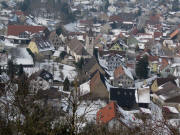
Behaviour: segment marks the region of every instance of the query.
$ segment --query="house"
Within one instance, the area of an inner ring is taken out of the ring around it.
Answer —
[[[97,124],[104,125],[106,125],[108,129],[112,130],[127,129],[128,129],[128,130],[132,128],[137,127],[138,124],[140,124],[139,121],[131,111],[126,111],[124,110],[120,107],[114,102],[111,102],[104,107],[99,110],[96,115],[96,120]]]
[[[98,19],[103,22],[105,22],[109,20],[109,16],[105,13],[101,13],[98,15]]]
[[[107,34],[112,30],[112,26],[111,28],[110,24],[107,23],[105,24],[102,26],[101,25],[101,29],[100,32],[106,34]]]
[[[148,87],[144,87],[142,88],[138,88],[136,92],[136,102],[137,102],[139,107],[146,108],[148,108],[148,104],[149,105],[151,100],[150,99],[150,88]]]
[[[14,48],[10,51],[10,55],[14,65],[20,66],[21,65],[24,67],[32,67],[34,64],[33,58],[29,53],[26,48]]]
[[[64,97],[68,97],[70,95],[66,93],[62,93],[61,90],[60,92],[58,88],[50,87],[49,89],[45,90],[40,89],[37,93],[38,98],[39,98],[38,102],[40,103],[38,104],[45,105],[53,107],[51,108],[58,111],[61,111],[61,113],[65,113],[64,110],[65,112],[67,108],[65,107],[65,103],[62,102],[62,100]],[[55,113],[54,115],[56,115]]]
[[[30,40],[30,36],[33,34],[35,34],[41,32],[46,31],[47,28],[43,26],[37,26],[21,25],[8,25],[7,31],[7,35],[6,38],[12,42],[16,44],[29,44]]]
[[[126,55],[126,52],[124,51],[110,50],[99,50],[98,53],[99,51],[98,55],[100,59],[106,59],[107,56],[112,55],[119,55],[123,57],[127,56]]]
[[[32,95],[34,93],[38,93],[39,90],[46,90],[50,89],[51,84],[52,86],[53,79],[53,75],[47,71],[43,69],[44,70],[39,70],[39,71],[32,74],[29,78],[30,82],[31,91]]]
[[[168,82],[167,82],[163,85],[161,85],[159,89],[157,90],[159,91],[154,92],[153,97],[153,101],[158,104],[162,106],[179,106],[180,102],[180,88],[175,85],[175,84],[170,81]]]
[[[101,66],[102,67],[107,71],[108,71],[111,76],[113,76],[113,72],[115,69],[116,68],[121,64],[124,65],[125,63],[125,52],[123,51],[117,51],[113,50],[105,51],[99,50],[98,53],[98,61]]]
[[[123,65],[124,65],[125,61],[125,57],[124,59],[121,55],[115,54],[116,55],[111,55],[107,56],[106,60],[107,62],[107,67],[109,71],[114,71],[118,66]]]
[[[77,62],[78,61],[82,58],[89,58],[90,56],[85,49],[83,44],[78,40],[75,38],[71,40],[70,40],[67,45],[67,53],[73,56],[74,58],[75,56],[75,61]]]
[[[104,76],[98,71],[97,70],[94,74],[93,72],[92,78],[90,80],[90,95],[91,95],[93,99],[100,99],[98,98],[103,99],[109,99],[109,92],[107,88],[106,84],[105,80],[106,81]]]
[[[121,107],[130,109],[130,108],[134,107],[135,103],[136,105],[135,94],[135,89],[118,88],[111,88],[110,91],[110,101],[114,101],[115,102]]]
[[[57,50],[59,47],[64,46],[64,45],[60,37],[57,35],[55,31],[52,31],[49,36],[50,43],[51,41],[52,43],[53,44],[55,49]]]
[[[112,44],[110,48],[108,49],[110,50],[123,51],[125,51],[128,47],[124,42],[123,40],[119,39],[113,43]]]
[[[152,73],[157,73],[158,71],[158,64],[159,66],[158,62],[159,64],[159,60],[158,56],[156,56],[148,55],[148,59],[150,70]]]
[[[176,84],[175,81],[176,78],[172,76],[168,76],[167,78],[157,78],[152,82],[151,87],[151,91],[153,92],[157,92],[158,91],[160,86],[170,81],[174,83],[175,84]]]
[[[134,79],[132,75],[131,71],[128,71],[130,70],[122,66],[119,66],[119,67],[115,69],[114,74],[114,86],[126,88],[134,87],[135,83],[134,85]]]
[[[115,102],[111,102],[103,108],[98,111],[97,114],[96,122],[100,124],[103,123],[101,124],[106,124],[107,123],[115,118],[117,114],[115,113],[117,113],[116,110],[116,103]]]
[[[138,40],[132,36],[131,36],[127,38],[127,44],[129,47],[130,48],[135,48],[138,44]]]
[[[50,57],[53,53],[54,52],[54,48],[53,44],[49,41],[45,39],[41,36],[37,35],[39,36],[34,37],[29,44],[28,47],[31,51],[31,52],[37,56],[39,58],[50,58]]]
[[[25,22],[26,21],[26,17],[23,11],[18,10],[13,13],[17,16],[18,20],[21,24]]]
[[[165,118],[169,120],[170,119],[179,119],[180,117],[180,113],[176,107],[172,106],[163,106],[162,109],[162,113]]]
[[[179,29],[177,29],[174,31],[169,35],[170,39],[174,39],[179,33]]]
[[[52,82],[53,80],[53,75],[47,71],[43,69],[40,73],[39,76],[48,82]]]
[[[83,69],[87,76],[88,74],[89,76],[93,73],[98,70],[98,72],[99,70],[101,74],[105,75],[105,71],[103,69],[99,64],[95,57],[93,57],[85,60],[85,64],[83,65]]]
[[[31,36],[30,35],[41,32],[45,31],[45,29],[48,29],[46,27],[42,26],[36,26],[22,25],[8,25],[7,32],[7,36],[14,36],[22,38],[26,38]]]
[[[166,78],[170,75],[172,75],[174,70],[171,66],[171,64],[169,60],[165,58],[159,58],[159,63],[158,70],[160,71],[158,71],[161,76],[161,77]]]

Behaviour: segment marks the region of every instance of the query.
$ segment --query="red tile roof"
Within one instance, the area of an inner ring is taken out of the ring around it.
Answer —
[[[93,20],[80,20],[80,24],[88,25],[92,25],[93,24]]]
[[[115,21],[119,22],[122,22],[123,20],[120,16],[116,15],[112,15],[114,16],[110,16],[109,21],[112,22],[117,22]]]
[[[154,32],[154,38],[158,38],[162,36],[163,35],[162,32]]]
[[[7,35],[19,36],[20,33],[27,31],[31,33],[32,34],[37,33],[41,31],[43,31],[47,28],[44,26],[35,26],[21,25],[8,25],[8,31]]]
[[[96,120],[98,124],[99,123],[106,124],[107,123],[112,120],[112,119],[116,117],[116,106],[115,102],[110,102],[110,103],[98,111],[96,116],[97,116]]]
[[[15,14],[18,16],[24,15],[24,12],[20,11],[15,11]]]
[[[149,55],[148,57],[148,61],[153,62],[154,61],[158,61],[160,59],[158,58],[160,57],[156,56]]]
[[[179,32],[179,30],[177,29],[172,33],[171,32],[170,37],[171,39],[176,36]]]

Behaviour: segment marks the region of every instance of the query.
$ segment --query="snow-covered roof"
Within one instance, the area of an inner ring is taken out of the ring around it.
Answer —
[[[18,45],[16,44],[11,43],[8,39],[3,40],[5,41],[1,40],[0,41],[3,45],[4,43],[4,46],[8,48],[15,47]]]
[[[9,35],[8,36],[4,36],[6,37],[4,38],[11,39],[24,40],[29,40],[29,38],[21,38],[17,36]]]
[[[143,89],[138,89],[137,91],[137,95],[138,97],[137,96],[138,101],[135,102],[140,103],[150,103],[150,92],[149,88],[141,88]]]
[[[123,68],[123,69],[126,75],[132,79],[133,80],[134,80],[133,76],[130,70],[124,67]]]
[[[140,108],[140,110],[142,113],[151,114],[151,110],[146,108]]]
[[[89,93],[90,93],[90,81],[86,82],[80,85],[80,96],[83,96]]]
[[[112,86],[106,78],[105,79],[105,84],[108,91],[110,91],[111,88],[118,88],[113,86]]]
[[[167,106],[163,106],[163,107],[168,109],[170,112],[174,113],[179,114],[179,112],[175,107]]]
[[[61,52],[62,51],[57,50],[59,51],[55,51],[53,55],[53,57],[59,57]]]
[[[31,55],[30,55],[26,49],[27,48],[15,48],[17,49],[13,49],[11,55],[13,56],[11,56],[13,60],[14,64],[19,65],[34,65],[33,59]]]

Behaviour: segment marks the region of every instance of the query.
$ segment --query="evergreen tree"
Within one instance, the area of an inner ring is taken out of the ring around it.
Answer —
[[[9,60],[8,63],[8,74],[12,80],[14,77],[14,71],[15,73],[14,65],[12,60]]]
[[[6,2],[4,1],[2,1],[1,4],[3,8],[8,8],[8,6]]]
[[[137,15],[140,16],[142,15],[142,10],[139,6]]]
[[[140,49],[138,45],[137,44],[135,50],[137,53]]]
[[[21,76],[24,72],[24,70],[22,64],[19,66],[19,70],[18,75]]]
[[[64,51],[63,50],[60,54],[60,58],[63,59],[64,59],[65,55],[66,57],[66,52]]]
[[[76,64],[76,65],[78,69],[82,69],[82,68],[84,64],[84,58],[81,58]]]
[[[178,11],[179,9],[179,0],[174,0],[172,4],[172,10],[174,11]]]
[[[27,11],[30,7],[30,2],[32,1],[28,0],[24,0],[24,2],[20,4],[20,9],[23,11]]]
[[[0,65],[0,74],[2,74],[2,67]]]
[[[63,33],[63,31],[62,27],[60,27],[56,29],[56,33],[58,36]]]
[[[69,89],[70,83],[68,78],[66,77],[63,83],[63,90],[65,91],[69,91]]]
[[[149,69],[148,68],[148,58],[146,55],[138,61],[136,65],[136,75],[141,79],[146,79],[148,76]]]
[[[109,0],[105,0],[105,5],[104,9],[107,10],[110,5]]]

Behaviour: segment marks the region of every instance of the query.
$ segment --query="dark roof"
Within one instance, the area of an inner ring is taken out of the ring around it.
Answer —
[[[38,93],[38,98],[41,99],[60,99],[61,97],[61,93],[57,90],[59,89],[53,88],[48,89],[50,90],[39,90]]]
[[[40,73],[40,75],[39,76],[45,80],[48,81],[53,80],[53,75],[47,71],[43,69]]]
[[[122,22],[123,20],[120,16],[116,15],[112,15],[114,16],[110,16],[109,21],[112,22]]]
[[[46,70],[44,69],[42,69],[32,74],[29,78],[29,80],[32,80],[38,77],[40,77],[46,81],[50,82],[48,81],[53,80],[53,75]]]
[[[166,78],[157,78],[157,82],[158,86],[160,86],[170,81],[173,82],[176,86],[175,80],[176,78],[172,76],[170,76]]]
[[[75,38],[71,40],[68,44],[69,48],[74,51],[77,55],[83,55],[86,56],[84,55],[89,55],[85,49],[84,49],[83,45],[80,41]]]
[[[48,50],[54,50],[54,46],[53,45],[49,40],[47,40],[41,36],[36,36],[36,38],[35,36],[33,40],[35,41],[35,42],[39,50],[39,52],[45,51]]]
[[[85,59],[85,63],[83,67],[85,71],[86,72],[87,72],[97,63],[98,63],[95,57],[91,57],[93,58]]]
[[[107,89],[105,82],[105,78],[102,73],[98,70],[95,71],[95,72],[91,74],[90,81],[90,87],[91,89],[95,87],[97,87],[97,85],[95,84],[99,83],[100,80],[104,85]]]
[[[19,36],[21,32],[22,33],[26,31],[30,32],[31,34],[38,33],[41,31],[43,31],[47,28],[44,26],[35,26],[21,25],[8,25],[8,30],[7,35]]]
[[[118,23],[125,21],[134,21],[136,17],[134,14],[130,13],[121,13],[117,15],[110,16],[110,20],[109,18],[110,22],[120,22]]]
[[[110,100],[115,101],[116,101],[119,106],[122,107],[129,108],[134,107],[132,106],[136,103],[135,98],[135,89],[131,89],[117,88],[110,88]]]
[[[169,102],[180,103],[180,98],[176,98],[179,97],[180,97],[180,88],[175,85],[175,84],[170,81],[168,82],[163,85],[162,84],[162,89],[159,90],[155,93],[160,96],[160,95],[165,98],[165,100],[164,98],[165,102]]]

